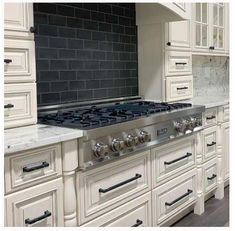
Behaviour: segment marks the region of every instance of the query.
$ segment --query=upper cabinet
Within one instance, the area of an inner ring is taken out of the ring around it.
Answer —
[[[15,3],[4,3],[4,37],[7,38],[29,39],[34,39],[33,32],[34,34],[33,19],[33,3],[27,3],[21,2],[17,3],[13,2]]]
[[[193,50],[195,53],[199,52],[205,52],[210,54],[223,53],[228,53],[228,39],[229,34],[228,21],[228,4],[224,3],[194,3],[192,7],[193,12],[192,17]]]

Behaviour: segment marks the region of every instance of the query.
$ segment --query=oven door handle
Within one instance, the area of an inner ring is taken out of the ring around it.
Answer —
[[[141,174],[136,174],[135,177],[133,177],[129,179],[119,183],[108,188],[104,189],[100,188],[99,191],[101,193],[106,193],[117,188],[129,183],[138,179],[139,178],[143,177],[142,176]]]
[[[192,153],[187,152],[187,154],[183,156],[168,162],[166,161],[163,163],[166,165],[170,165],[181,160],[189,157],[192,156]]]
[[[189,195],[193,192],[191,189],[188,189],[186,193],[177,198],[171,202],[165,202],[166,207],[167,206],[171,206],[181,200]]]

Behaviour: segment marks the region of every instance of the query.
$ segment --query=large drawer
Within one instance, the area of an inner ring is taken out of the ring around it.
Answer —
[[[4,43],[4,82],[7,83],[28,82],[34,82],[36,78],[35,67],[35,45],[34,41],[26,40],[5,40]]]
[[[167,51],[165,55],[165,76],[170,76],[187,75],[191,75],[192,73],[192,54],[189,52],[181,52],[171,51]]]
[[[5,158],[5,185],[6,185],[5,189],[7,193],[31,186],[39,183],[56,177],[61,176],[62,172],[61,161],[61,144],[56,144],[16,154],[7,156]]]
[[[214,158],[206,163],[203,167],[204,171],[204,189],[205,193],[208,193],[215,188],[216,188],[217,184],[217,158]]]
[[[81,224],[82,224],[113,209],[118,206],[150,190],[151,189],[150,174],[150,151],[146,151],[127,158],[85,172],[78,172],[78,178],[77,186],[80,193],[79,196],[79,219]]]
[[[194,136],[190,136],[190,137],[166,144],[156,148],[152,149],[152,179],[153,187],[156,187],[160,183],[167,181],[171,178],[176,176],[191,167],[195,166],[195,141]]]
[[[5,84],[4,87],[4,128],[8,128],[26,125],[34,124],[37,122],[36,99],[36,84],[34,83],[28,83],[26,84]]]
[[[205,128],[203,132],[204,142],[204,161],[206,161],[216,156],[217,152],[217,126],[213,126],[206,129]]]
[[[177,77],[167,77],[166,80],[166,98],[167,102],[176,101],[178,100],[189,99],[193,97],[193,77],[191,76],[179,76]]]
[[[206,109],[206,110],[204,114],[205,126],[206,127],[212,126],[217,124],[217,108],[215,107],[216,108],[212,108]]]
[[[153,190],[152,194],[153,216],[153,225],[156,226],[164,222],[168,219],[173,217],[178,212],[183,209],[186,208],[196,201],[196,173],[197,175],[195,168],[194,170],[189,171],[174,179]]]
[[[143,195],[111,211],[106,214],[95,219],[83,225],[82,227],[151,227],[152,222],[151,205],[151,194],[150,192],[148,193]]]
[[[63,215],[63,183],[61,178],[42,184],[5,196],[6,220],[6,226],[23,227],[44,227],[59,226],[63,226],[64,222]]]

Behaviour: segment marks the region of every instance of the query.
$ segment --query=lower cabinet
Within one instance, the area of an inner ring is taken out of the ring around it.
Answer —
[[[117,208],[109,212],[104,215],[97,218],[83,225],[82,227],[150,227],[152,226],[151,205],[151,193],[149,192]]]
[[[217,158],[215,158],[209,161],[204,164],[204,191],[206,194],[208,193],[217,187]]]
[[[5,196],[5,205],[6,213],[5,226],[26,227],[45,227],[62,226],[64,225],[63,218],[63,182],[61,178],[45,183],[14,193]]]

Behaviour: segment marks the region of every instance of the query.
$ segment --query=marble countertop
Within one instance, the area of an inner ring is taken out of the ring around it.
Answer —
[[[22,127],[4,130],[4,147],[5,155],[34,148],[64,141],[79,138],[83,136],[83,132],[80,130],[53,126],[40,124],[35,124],[37,125],[33,125]]]

